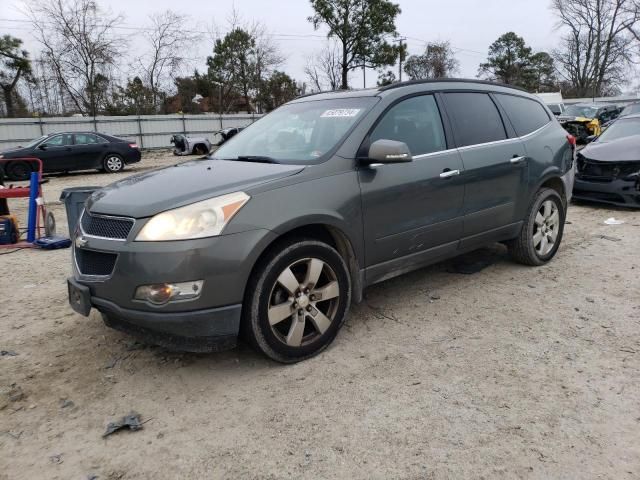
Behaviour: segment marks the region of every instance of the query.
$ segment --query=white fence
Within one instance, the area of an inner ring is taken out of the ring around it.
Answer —
[[[178,133],[190,135],[204,136],[214,141],[214,132],[224,128],[247,125],[258,119],[262,115],[254,114],[227,114],[222,116],[214,114],[204,114],[200,115],[162,115],[128,116],[63,117],[0,119],[0,150],[24,144],[40,136],[51,133],[64,132],[93,131],[134,140],[144,149],[167,148],[171,146],[169,142],[171,135]]]
[[[616,104],[623,105],[640,101],[640,97],[636,95],[626,95],[628,96],[605,97],[597,97],[579,98],[571,99],[565,98],[564,103],[568,105],[570,104],[583,103],[611,103]]]

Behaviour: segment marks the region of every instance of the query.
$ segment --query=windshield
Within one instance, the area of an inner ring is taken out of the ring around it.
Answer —
[[[602,133],[598,139],[599,142],[607,142],[634,135],[640,135],[640,118],[631,118],[627,119],[620,119],[612,124]]]
[[[590,106],[572,105],[567,108],[563,113],[564,116],[580,117],[591,118],[595,118],[598,108]]]
[[[378,100],[374,97],[360,97],[313,101],[289,104],[282,106],[251,125],[235,136],[213,154],[212,158],[234,160],[266,160],[282,163],[312,163],[333,149],[343,138],[352,126],[358,122],[369,108]]]
[[[37,138],[33,140],[27,144],[22,147],[24,148],[31,148],[33,147],[46,138],[48,137],[46,135]]]
[[[640,113],[640,103],[635,103],[637,104],[632,104],[625,107],[622,111],[620,116],[625,116],[633,114]]]

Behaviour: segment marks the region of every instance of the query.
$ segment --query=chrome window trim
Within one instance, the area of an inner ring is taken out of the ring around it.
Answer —
[[[495,145],[505,143],[513,142],[517,140],[524,140],[531,136],[538,134],[538,133],[551,125],[553,122],[551,119],[549,122],[536,130],[525,135],[520,137],[515,137],[496,141],[470,145],[466,146],[441,150],[424,154],[414,155],[412,158],[415,160],[419,160],[433,156],[441,154],[450,153],[456,151],[463,151],[474,148]]]
[[[415,155],[412,157],[414,160],[418,160],[429,157],[447,153],[455,152],[458,149],[454,148],[450,148],[450,149],[441,150],[434,152],[427,153],[423,154]]]
[[[78,222],[78,226],[81,234],[86,237],[104,240],[122,242],[126,242],[130,234],[134,227],[136,222],[133,218],[129,217],[125,217],[105,215],[97,214],[89,214],[90,216],[103,218],[110,219],[123,220],[131,222],[131,229],[129,233],[125,239],[112,238],[93,235],[89,234],[85,232],[82,226],[82,220],[87,209],[83,209],[80,218]]]

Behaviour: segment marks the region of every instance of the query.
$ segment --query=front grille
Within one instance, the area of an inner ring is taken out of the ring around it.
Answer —
[[[83,232],[88,235],[119,240],[126,240],[134,224],[134,220],[115,217],[91,215],[84,211],[81,222]]]
[[[100,252],[76,248],[75,253],[76,261],[79,272],[84,275],[101,276],[107,276],[111,275],[114,269],[117,258],[117,254]]]
[[[600,162],[586,159],[580,155],[577,166],[578,172],[578,176],[582,178],[598,180],[613,180],[619,178],[624,178],[634,174],[640,172],[640,162]]]

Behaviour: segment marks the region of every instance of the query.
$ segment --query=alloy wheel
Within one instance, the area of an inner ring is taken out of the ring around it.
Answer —
[[[541,205],[535,217],[533,236],[533,244],[537,254],[544,257],[552,251],[555,245],[560,229],[560,215],[556,203],[551,200],[546,200]]]
[[[106,162],[107,168],[109,171],[116,172],[122,169],[122,161],[119,157],[115,156],[111,156],[107,158]]]
[[[335,271],[325,262],[316,258],[305,258],[292,263],[280,273],[272,289],[269,297],[268,318],[272,331],[278,340],[290,347],[298,347],[311,343],[328,330],[336,316],[341,292]]]

